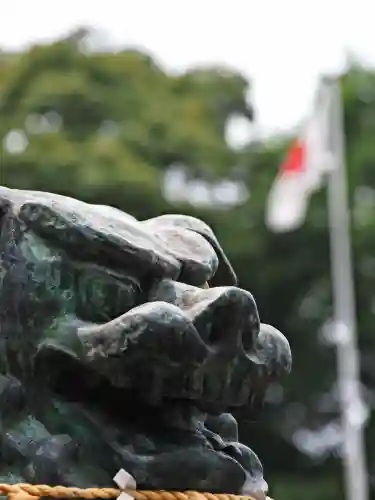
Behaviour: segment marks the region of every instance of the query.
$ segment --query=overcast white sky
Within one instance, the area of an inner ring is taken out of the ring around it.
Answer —
[[[375,64],[374,0],[154,0],[59,0],[1,0],[0,23],[0,46],[4,48],[19,48],[31,43],[55,38],[78,26],[93,26],[105,31],[114,42],[139,45],[148,49],[169,68],[182,69],[198,63],[225,63],[246,73],[254,82],[253,94],[261,128],[267,130],[284,129],[294,126],[309,109],[317,77],[321,71],[340,69],[346,50],[351,50],[368,62]]]

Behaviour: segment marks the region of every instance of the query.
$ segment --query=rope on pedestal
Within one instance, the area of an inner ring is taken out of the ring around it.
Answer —
[[[0,494],[7,495],[9,500],[38,500],[42,497],[50,497],[58,499],[65,499],[80,498],[86,500],[92,500],[101,499],[105,500],[119,497],[120,493],[127,493],[136,500],[255,500],[253,497],[241,495],[227,494],[215,494],[204,492],[188,491],[180,492],[159,490],[161,491],[123,490],[112,488],[89,488],[83,489],[74,487],[37,485],[22,483],[12,485],[3,483],[0,483]]]

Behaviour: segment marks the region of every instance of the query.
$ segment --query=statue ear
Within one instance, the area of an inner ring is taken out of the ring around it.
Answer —
[[[218,257],[219,263],[218,269],[209,282],[209,286],[230,286],[237,285],[237,277],[229,261],[211,228],[204,222],[196,218],[187,215],[167,214],[149,220],[144,222],[162,226],[166,226],[179,227],[190,230],[199,234],[207,240],[213,248]]]

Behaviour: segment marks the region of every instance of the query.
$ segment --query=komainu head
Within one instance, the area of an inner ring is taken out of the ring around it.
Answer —
[[[291,352],[286,338],[275,328],[261,323],[253,295],[237,286],[236,276],[212,230],[201,220],[181,215],[165,215],[143,222],[112,207],[94,205],[49,193],[12,190],[0,186],[0,410],[3,450],[0,466],[0,481],[11,480],[68,484],[80,486],[109,485],[115,472],[122,467],[135,476],[140,487],[149,488],[241,492],[263,497],[266,490],[261,464],[252,449],[238,443],[237,426],[231,412],[239,409],[253,418],[260,412],[268,383],[291,371]]]

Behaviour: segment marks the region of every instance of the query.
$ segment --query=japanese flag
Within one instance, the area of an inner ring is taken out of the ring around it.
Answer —
[[[320,97],[311,116],[307,121],[300,134],[291,145],[282,164],[268,196],[266,211],[266,223],[270,230],[277,232],[285,232],[294,230],[302,225],[306,217],[310,196],[321,187],[326,173],[330,171],[335,165],[332,143],[332,88],[325,88]]]

